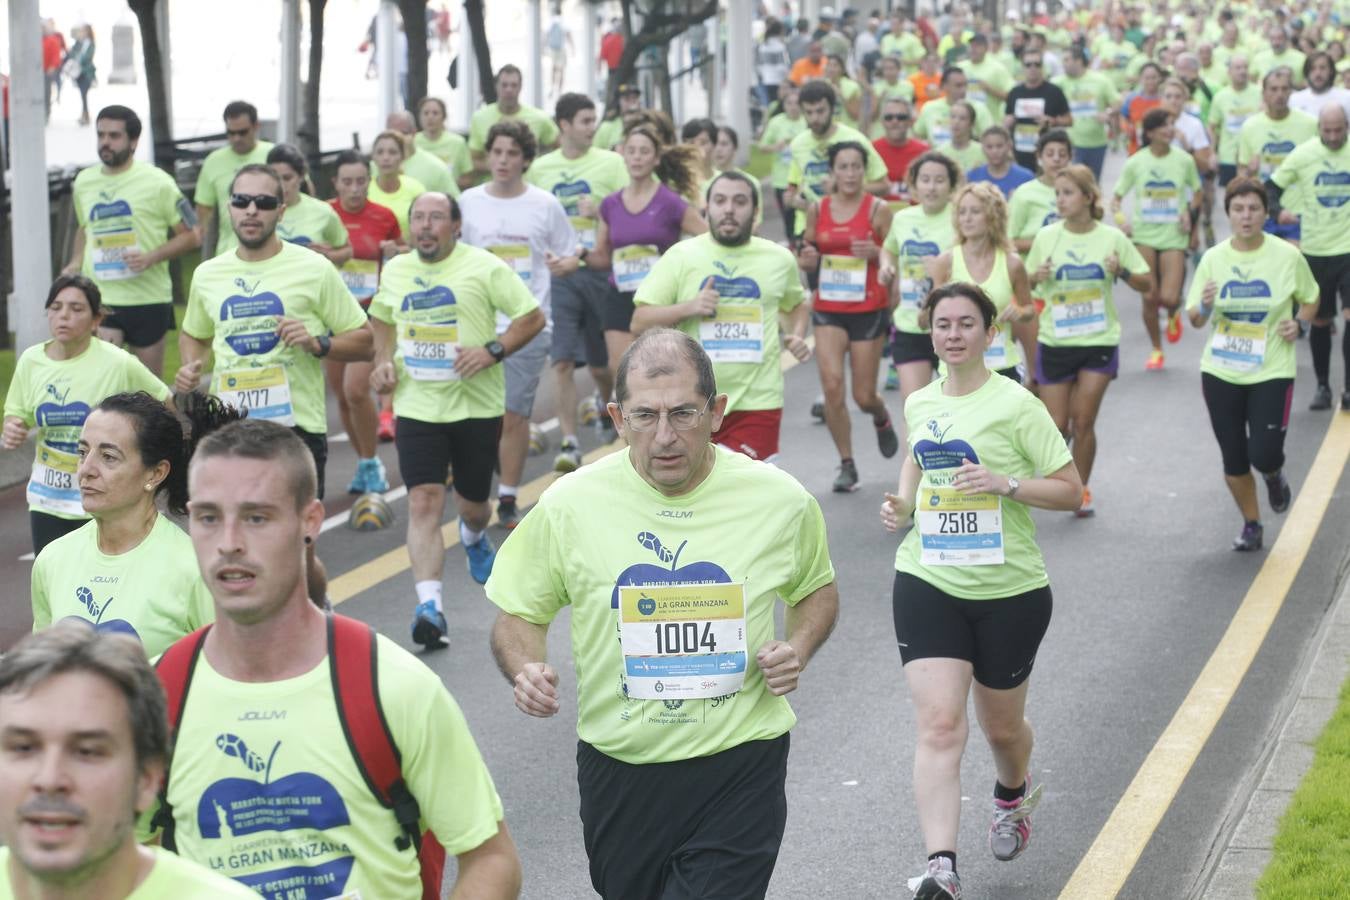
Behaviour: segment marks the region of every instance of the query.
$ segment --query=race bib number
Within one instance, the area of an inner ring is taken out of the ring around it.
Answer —
[[[287,427],[294,427],[296,423],[293,410],[289,383],[284,367],[276,365],[259,368],[230,370],[219,374],[217,393],[221,400],[247,412],[250,418],[268,420]]]
[[[1095,117],[1098,111],[1097,106],[1096,99],[1090,95],[1085,97],[1075,98],[1070,100],[1070,111],[1076,122],[1080,119],[1089,119]]]
[[[642,587],[620,586],[620,637],[628,697],[640,699],[682,700],[719,697],[739,691],[743,685],[747,662],[744,584],[716,583]]]
[[[27,503],[44,512],[54,514],[84,516],[77,476],[78,456],[52,448],[39,441],[27,490]]]
[[[1232,135],[1238,135],[1247,117],[1240,115],[1229,115],[1225,117],[1225,131]]]
[[[925,565],[998,565],[1004,563],[1004,551],[1000,496],[985,493],[966,495],[949,488],[923,488],[915,517],[921,538],[921,563]]]
[[[1066,290],[1052,298],[1052,319],[1056,338],[1078,337],[1104,332],[1107,328],[1106,303],[1101,286],[1093,286]]]
[[[1243,322],[1222,318],[1216,321],[1211,343],[1211,357],[1215,364],[1233,372],[1248,373],[1258,371],[1263,364],[1266,347],[1266,329],[1264,324]]]
[[[789,166],[792,161],[792,151],[790,146],[786,146],[778,152],[778,162],[784,166]]]
[[[531,285],[533,270],[532,254],[528,245],[520,244],[503,244],[490,247],[490,251],[509,266],[522,280],[527,286]]]
[[[340,269],[340,274],[348,289],[355,299],[363,303],[369,301],[377,291],[379,279],[379,263],[375,260],[365,260],[353,258],[344,263]]]
[[[1045,114],[1045,100],[1041,98],[1020,98],[1014,102],[1014,119],[1037,119]]]
[[[627,246],[615,250],[613,256],[613,271],[616,287],[621,292],[635,292],[660,257],[656,245],[645,244]]]
[[[933,285],[927,274],[923,259],[918,257],[904,257],[900,263],[900,308],[918,311]]]
[[[988,105],[988,95],[985,90],[977,88],[969,88],[967,95],[967,99],[971,102],[977,105]]]
[[[577,235],[579,245],[588,250],[594,250],[596,243],[597,221],[594,217],[580,216],[571,216],[569,219]]]
[[[699,336],[702,345],[713,363],[760,363],[763,359],[763,320],[761,307],[756,304],[736,304],[720,303],[714,316],[701,320],[699,326]]]
[[[135,277],[137,273],[132,271],[126,263],[126,255],[139,251],[134,232],[129,228],[123,230],[118,230],[92,234],[92,261],[95,278],[108,281],[121,280]]]
[[[868,265],[867,260],[853,257],[833,255],[824,255],[821,260],[819,283],[819,296],[821,300],[835,302],[858,303],[865,301]]]
[[[405,324],[400,327],[399,346],[404,365],[404,371],[416,381],[444,382],[458,380],[459,376],[454,367],[458,346],[458,324],[440,325],[417,325]]]
[[[1014,145],[1015,151],[1023,153],[1034,153],[1040,132],[1039,125],[1022,123],[1014,125]]]
[[[952,134],[949,120],[947,121],[935,122],[931,130],[931,146],[941,146],[950,142],[952,138]]]
[[[1175,223],[1179,217],[1179,192],[1174,186],[1147,186],[1142,191],[1140,217],[1142,222],[1150,224],[1164,224]]]

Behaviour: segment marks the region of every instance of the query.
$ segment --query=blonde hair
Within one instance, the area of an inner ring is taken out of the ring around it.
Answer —
[[[964,244],[966,240],[958,225],[958,212],[962,200],[967,197],[975,199],[980,205],[985,215],[989,239],[992,245],[1008,254],[1013,251],[1013,246],[1008,234],[1008,207],[1001,191],[991,182],[964,183],[955,193],[951,202],[953,226],[958,246]]]
[[[372,156],[375,148],[380,142],[386,139],[394,141],[400,149],[401,158],[406,160],[409,154],[407,146],[405,143],[405,136],[398,132],[390,130],[386,130],[377,135],[371,145]]]
[[[1056,179],[1064,178],[1068,180],[1082,193],[1088,198],[1092,216],[1094,220],[1101,220],[1104,214],[1102,204],[1102,194],[1091,169],[1085,165],[1076,163],[1068,166],[1057,175]]]

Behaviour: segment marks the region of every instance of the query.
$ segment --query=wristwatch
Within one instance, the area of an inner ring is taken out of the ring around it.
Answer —
[[[318,358],[322,358],[327,356],[331,349],[331,338],[327,335],[320,335],[315,338],[319,346],[319,351],[314,355]]]
[[[1020,487],[1020,482],[1017,478],[1010,476],[1007,477],[1008,487],[1008,491],[1006,496],[1012,498]]]
[[[485,349],[491,354],[498,363],[505,359],[506,353],[504,346],[497,339],[489,342],[485,345]]]

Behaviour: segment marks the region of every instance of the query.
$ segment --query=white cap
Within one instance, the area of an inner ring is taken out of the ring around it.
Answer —
[[[831,6],[823,6],[820,11],[819,18],[822,20],[835,18],[835,9]]]

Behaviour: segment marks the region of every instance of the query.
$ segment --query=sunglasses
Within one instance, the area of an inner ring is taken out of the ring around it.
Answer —
[[[246,209],[253,203],[259,211],[272,211],[277,209],[280,204],[280,199],[274,195],[256,195],[235,193],[231,195],[230,202],[233,207],[241,210]]]
[[[1039,61],[1024,61],[1023,64],[1024,68],[1041,68],[1043,64]]]
[[[882,117],[883,121],[906,121],[912,118],[909,114],[884,114]]]
[[[243,129],[226,129],[226,133],[228,137],[244,137],[251,133],[252,128],[245,128]]]

